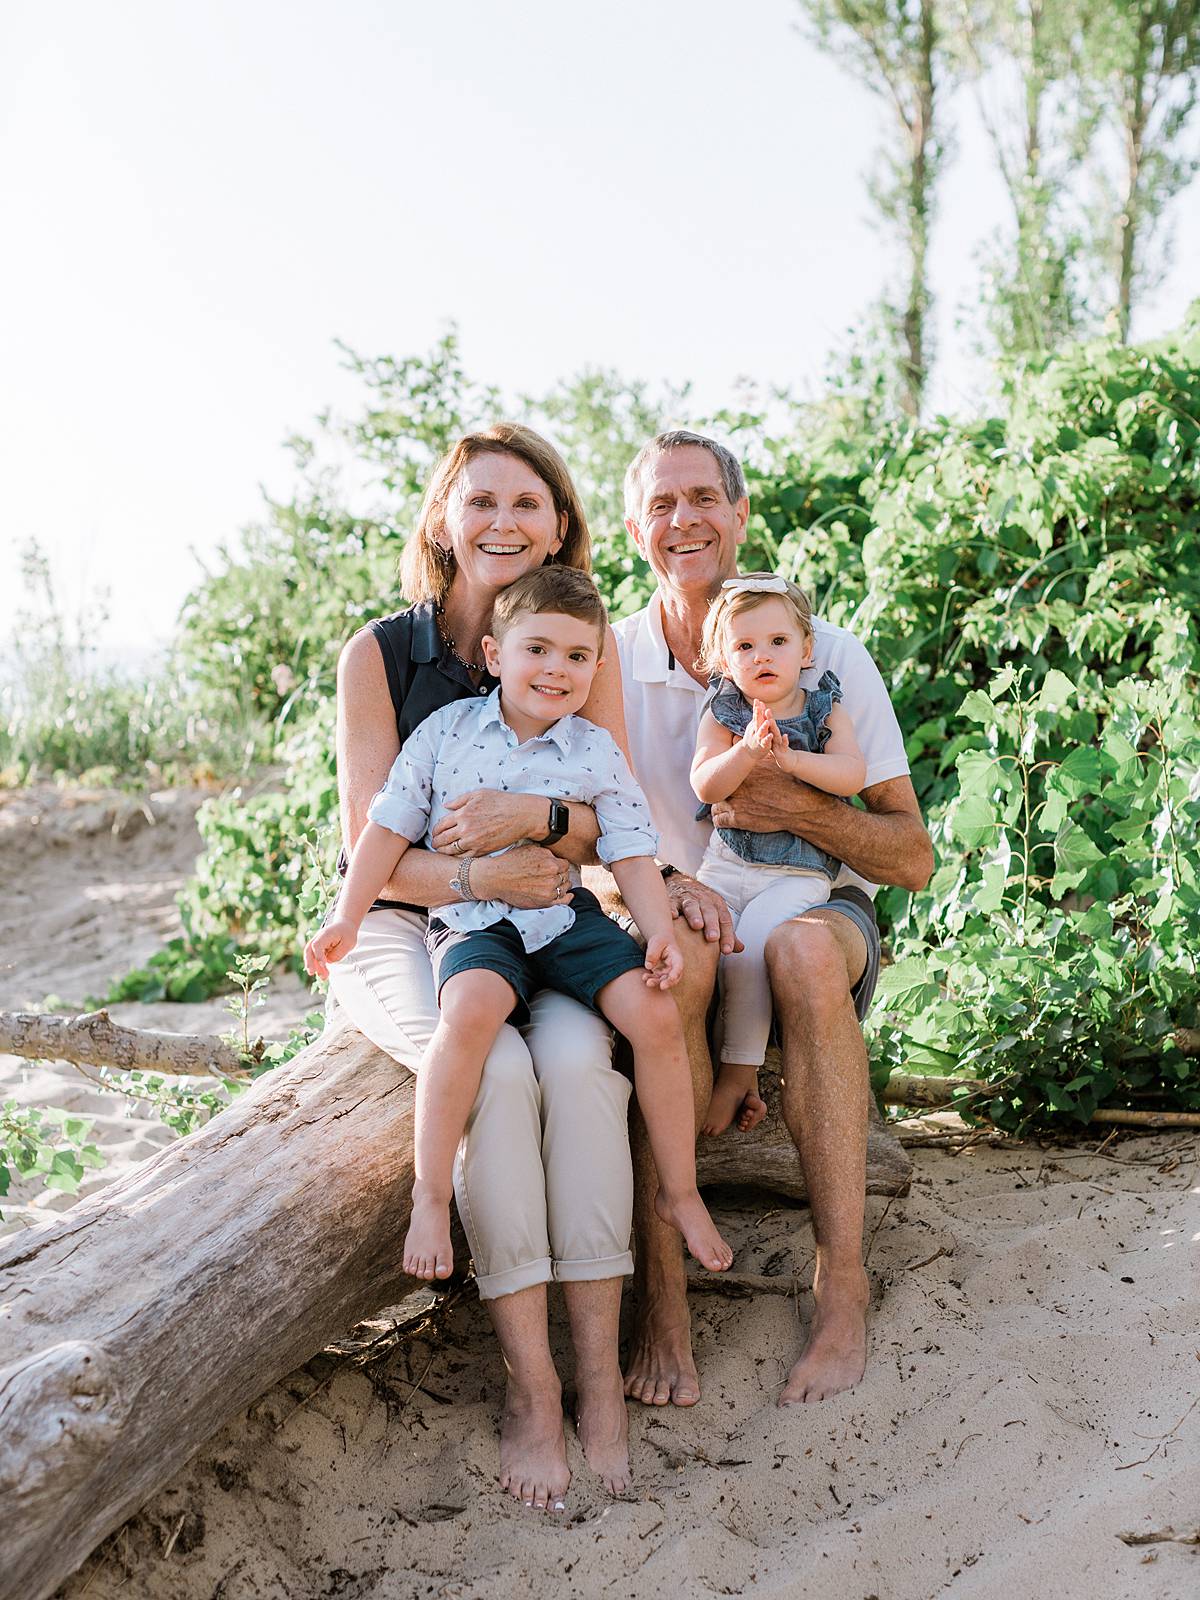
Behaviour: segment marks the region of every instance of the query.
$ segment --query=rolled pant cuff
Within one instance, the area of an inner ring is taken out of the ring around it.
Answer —
[[[551,1282],[555,1276],[555,1265],[548,1256],[498,1272],[476,1277],[476,1284],[481,1299],[486,1300],[506,1296],[530,1287]]]
[[[629,1250],[609,1257],[580,1260],[556,1261],[553,1265],[554,1280],[561,1282],[598,1281],[610,1278],[631,1275],[634,1270],[633,1256]]]

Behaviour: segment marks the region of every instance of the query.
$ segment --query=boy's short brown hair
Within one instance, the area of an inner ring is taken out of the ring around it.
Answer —
[[[598,633],[599,647],[603,648],[607,625],[607,611],[592,577],[579,569],[556,565],[544,565],[523,575],[496,596],[490,632],[498,640],[520,615],[558,612],[595,625]]]

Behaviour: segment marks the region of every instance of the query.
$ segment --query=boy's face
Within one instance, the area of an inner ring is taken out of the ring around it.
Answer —
[[[812,638],[802,631],[794,609],[780,598],[772,597],[725,620],[722,630],[722,652],[728,675],[747,699],[760,699],[768,705],[784,701],[793,694],[801,671],[811,663],[813,652]]]
[[[511,722],[514,717],[532,724],[548,725],[562,716],[579,711],[586,700],[601,659],[599,632],[594,624],[559,612],[519,613],[499,640],[489,636],[482,640],[489,671],[500,679],[503,699]]]

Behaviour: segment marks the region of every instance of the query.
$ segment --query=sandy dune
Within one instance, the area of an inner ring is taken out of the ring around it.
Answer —
[[[919,1600],[937,1595],[1082,1600],[1184,1596],[1200,1592],[1200,1506],[1200,1393],[1198,1140],[1159,1136],[1062,1147],[977,1145],[960,1154],[920,1149],[910,1196],[869,1205],[875,1317],[868,1377],[858,1391],[816,1408],[780,1414],[773,1402],[809,1314],[809,1214],[749,1191],[717,1193],[715,1209],[737,1251],[732,1283],[692,1296],[705,1399],[694,1411],[632,1411],[634,1494],[614,1504],[599,1491],[573,1442],[569,1511],[558,1521],[511,1504],[493,1485],[502,1371],[482,1313],[468,1290],[424,1333],[393,1343],[371,1364],[321,1354],[233,1421],[59,1592],[70,1600],[209,1600],[448,1596],[485,1599],[730,1594]],[[192,796],[162,797],[140,824],[105,796],[68,808],[42,795],[0,797],[0,1006],[35,1007],[50,992],[72,1001],[148,955],[174,927],[173,896],[196,850]],[[0,1058],[0,1095],[87,1110],[111,1159],[99,1183],[164,1143],[168,1131],[87,1084],[73,1069]],[[225,1025],[220,1001],[199,1007],[118,1007],[133,1024],[210,1032]],[[263,1031],[281,1033],[308,1008],[298,983],[274,984]],[[27,1226],[71,1201],[23,1189],[4,1210],[11,1226]],[[780,1294],[739,1292],[736,1276],[780,1276]],[[561,1370],[570,1373],[562,1323],[555,1323]],[[1172,1530],[1176,1537],[1145,1544],[1121,1540]]]

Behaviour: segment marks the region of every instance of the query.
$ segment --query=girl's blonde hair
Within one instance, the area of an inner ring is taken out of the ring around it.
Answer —
[[[437,542],[444,533],[447,505],[465,466],[482,454],[509,454],[521,460],[548,486],[557,517],[567,519],[560,549],[546,562],[591,572],[590,536],[586,515],[565,463],[552,445],[533,430],[519,424],[502,422],[482,431],[464,435],[438,463],[429,482],[416,523],[400,558],[400,580],[405,597],[412,603],[431,600],[441,604],[449,593],[456,569],[455,557]]]
[[[808,596],[798,585],[769,572],[754,572],[727,581],[711,604],[705,619],[697,667],[708,675],[728,676],[728,665],[723,646],[726,626],[740,614],[756,608],[773,599],[780,599],[791,608],[802,636],[807,640],[812,638],[812,610]],[[763,587],[768,581],[771,588]]]

